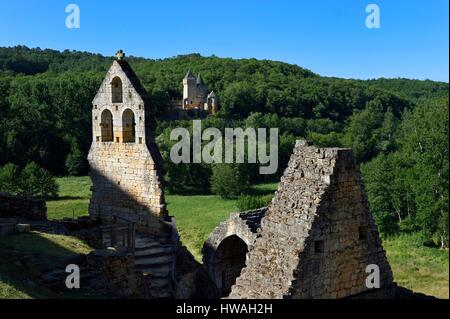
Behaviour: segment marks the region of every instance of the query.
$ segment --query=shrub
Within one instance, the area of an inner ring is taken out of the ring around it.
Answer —
[[[10,163],[1,168],[0,169],[0,191],[16,195],[31,196],[46,199],[56,198],[58,191],[58,185],[50,172],[40,167],[33,162],[29,163],[21,172],[18,166]]]
[[[21,173],[20,182],[21,185],[19,193],[22,195],[31,196],[45,199],[56,198],[58,191],[58,187],[55,180],[50,172],[40,167],[33,162],[27,165]]]
[[[211,188],[213,193],[219,195],[223,198],[229,199],[231,198],[235,198],[243,193],[248,190],[250,182],[249,181],[249,173],[247,168],[244,163],[243,165],[235,164],[218,164],[213,167],[213,174],[211,180]]]
[[[4,166],[0,168],[0,192],[4,192],[12,194],[17,194],[20,190],[20,172],[19,167],[13,164],[9,163]]]
[[[79,176],[84,175],[87,171],[86,166],[87,168],[85,155],[80,151],[78,147],[73,147],[71,151],[68,155],[66,159],[65,166],[68,173],[73,176]]]

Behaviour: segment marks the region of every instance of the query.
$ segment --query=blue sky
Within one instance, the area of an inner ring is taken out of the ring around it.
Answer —
[[[401,77],[438,80],[448,82],[449,72],[448,0],[317,0],[313,1],[253,0],[196,0],[166,0],[162,1],[130,0],[115,1],[99,0],[42,0],[38,1],[0,0],[0,46],[12,46],[21,44],[33,47],[82,50],[112,56],[120,47],[128,54],[150,58],[162,58],[194,52],[207,56],[214,54],[221,57],[271,59],[297,64],[321,75],[354,78]],[[365,25],[366,14],[365,9],[369,3],[376,3],[380,8],[381,28],[369,30]],[[68,3],[75,3],[80,7],[81,29],[67,29],[65,8]]]

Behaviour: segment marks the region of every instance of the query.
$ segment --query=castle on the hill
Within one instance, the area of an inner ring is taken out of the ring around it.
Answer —
[[[218,107],[217,98],[213,90],[208,94],[208,88],[204,83],[202,78],[200,74],[196,77],[192,74],[193,73],[189,70],[183,79],[183,99],[176,99],[172,100],[172,108],[176,109],[189,110],[203,110],[209,114],[213,114],[218,111]]]

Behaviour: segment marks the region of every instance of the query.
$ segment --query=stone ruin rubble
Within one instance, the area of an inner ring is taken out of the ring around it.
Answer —
[[[47,217],[47,211],[46,204],[44,200],[37,199],[18,196],[14,196],[4,193],[0,193],[0,237],[11,235],[17,233],[25,233],[30,231],[31,227],[28,221],[36,221],[45,220]]]
[[[369,211],[366,195],[360,179],[359,169],[350,149],[332,148],[318,148],[306,141],[297,141],[293,154],[282,178],[275,196],[267,209],[259,211],[260,218],[260,227],[256,230],[245,222],[246,214],[234,215],[227,221],[221,224],[210,236],[205,244],[205,266],[223,297],[228,295],[223,293],[230,290],[229,298],[339,298],[360,296],[373,290],[382,291],[381,297],[393,298],[395,293],[392,273],[375,224]],[[381,289],[370,289],[366,284],[366,269],[367,265],[377,265],[379,269]],[[230,247],[228,252],[220,249],[231,239],[234,243],[234,248]]]

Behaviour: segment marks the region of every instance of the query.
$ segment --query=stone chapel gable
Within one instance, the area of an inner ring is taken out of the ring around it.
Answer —
[[[93,183],[93,193],[89,208],[90,215],[94,217],[104,217],[119,216],[136,222],[141,226],[157,231],[161,221],[167,219],[162,183],[162,161],[161,156],[156,146],[153,133],[154,125],[154,113],[149,102],[147,93],[129,64],[125,59],[125,53],[119,51],[104,79],[93,101],[92,116],[92,125],[93,139],[88,158],[91,169],[90,175]]]

